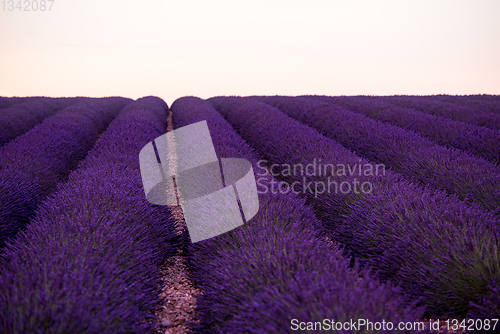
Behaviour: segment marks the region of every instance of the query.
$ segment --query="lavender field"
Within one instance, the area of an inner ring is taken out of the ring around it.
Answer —
[[[278,96],[214,97],[205,100],[195,97],[180,97],[169,107],[162,99],[150,96],[134,100],[122,97],[90,98],[0,97],[0,333],[426,333],[453,332],[448,328],[432,328],[431,321],[457,319],[462,323],[455,332],[500,332],[500,301],[500,97],[491,95],[437,96]],[[251,220],[230,232],[192,244],[180,208],[150,204],[144,196],[138,152],[147,144],[165,132],[206,120],[218,158],[243,158],[251,162],[258,187],[259,211]],[[166,317],[163,309],[174,309],[172,289],[164,289],[165,264],[179,257],[188,280],[199,292],[190,296],[196,301],[187,318]],[[334,327],[358,321],[358,327]],[[360,326],[361,318],[373,324]]]

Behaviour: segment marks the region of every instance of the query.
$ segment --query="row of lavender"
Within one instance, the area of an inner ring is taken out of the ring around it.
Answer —
[[[160,99],[150,97],[131,102],[125,99],[84,102],[63,110],[5,147],[20,149],[24,146],[24,151],[11,152],[12,160],[5,168],[22,168],[13,174],[25,190],[24,195],[36,193],[28,203],[13,190],[9,195],[20,209],[30,204],[35,211],[28,226],[2,250],[0,265],[0,333],[148,333],[155,325],[153,311],[159,302],[159,265],[174,252],[180,240],[174,233],[174,225],[168,208],[152,206],[144,199],[139,168],[138,153],[145,144],[166,131],[166,104]],[[15,156],[24,152],[31,160],[16,160]],[[62,176],[76,166],[67,179]],[[30,146],[38,144],[43,146],[30,150]],[[17,209],[2,207],[3,212]],[[105,129],[96,144],[97,135]],[[51,170],[50,163],[59,166]]]
[[[64,181],[70,172],[92,147],[100,134],[109,124],[118,113],[131,100],[120,98],[95,99],[81,101],[62,110],[31,129],[27,134],[17,137],[6,145],[0,148],[0,248],[29,222],[39,204],[55,187],[59,182]],[[37,111],[38,102],[26,102]],[[51,104],[41,101],[39,105],[48,106]],[[40,118],[45,113],[39,112]]]
[[[26,102],[31,99],[35,98],[39,98],[37,97],[0,97],[0,110],[3,109],[7,108],[19,103]]]
[[[428,184],[446,191],[450,194],[456,194],[460,198],[476,202],[491,210],[500,210],[500,168],[493,163],[466,153],[460,150],[443,147],[430,140],[415,133],[390,124],[374,120],[364,115],[353,112],[334,104],[300,97],[262,97],[258,99],[279,108],[288,115],[319,130],[323,134],[337,141],[347,148],[360,154],[369,160],[379,162],[404,175],[423,184]]]
[[[15,105],[21,104],[32,101],[59,101],[66,100],[72,103],[76,103],[77,101],[85,99],[90,99],[86,97],[76,97],[54,98],[41,96],[21,97],[6,97],[0,96],[0,114],[5,110]]]
[[[388,123],[416,132],[425,137],[441,145],[455,148],[466,151],[472,154],[490,161],[498,165],[500,162],[500,152],[499,148],[500,138],[500,130],[495,130],[472,124],[451,120],[441,116],[433,115],[411,108],[405,108],[385,101],[378,97],[336,97],[314,96],[314,98],[323,101],[336,104],[350,110],[367,116],[373,119]]]
[[[483,111],[488,112],[492,112],[500,114],[500,95],[469,95],[463,96],[441,95],[433,95],[435,96],[422,97],[424,98],[428,98],[445,102],[449,102],[454,104],[474,108]]]
[[[483,106],[479,108],[465,104],[452,103],[445,101],[441,101],[437,98],[424,98],[416,96],[387,96],[379,98],[386,101],[403,107],[412,108],[430,114],[437,115],[454,120],[486,127],[492,129],[500,130],[500,114],[493,109],[491,109],[491,105],[499,104],[496,102],[490,103],[490,108]]]
[[[189,263],[193,279],[203,291],[198,300],[200,322],[192,324],[192,329],[200,333],[293,333],[292,319],[304,322],[316,320],[329,319],[342,323],[351,319],[368,319],[373,322],[414,322],[422,316],[421,312],[405,305],[405,301],[398,289],[378,282],[366,269],[359,272],[357,267],[349,268],[349,261],[335,245],[323,238],[326,232],[317,219],[312,209],[297,194],[259,193],[260,208],[257,216],[241,227],[217,237],[194,244],[189,248]],[[192,97],[185,97],[175,101],[172,107],[174,126],[177,128],[203,120],[207,121],[217,154],[221,158],[243,158],[249,160],[256,172],[261,158],[249,145],[245,143],[209,102]],[[258,176],[260,185],[269,186],[274,179],[268,174]]]
[[[480,111],[480,112],[493,113],[500,114],[500,95],[429,95],[427,96],[410,96],[414,101],[419,100],[426,100],[427,102],[434,101],[445,102],[441,105],[447,106],[449,108],[453,108],[453,105],[457,106],[461,108],[465,107]],[[409,96],[395,96],[391,97],[387,96],[386,99],[392,98],[397,99],[405,98]]]
[[[0,147],[14,138],[30,130],[32,127],[58,111],[76,102],[76,99],[63,98],[59,99],[41,98],[32,98],[23,103],[19,103],[0,111]]]
[[[362,158],[332,139],[326,137],[316,130],[292,118],[285,113],[322,129],[330,129],[332,116],[341,125],[351,129],[355,126],[345,117],[322,113],[331,107],[325,103],[319,110],[308,106],[316,106],[316,101],[302,99],[292,100],[276,98],[266,100],[282,107],[281,111],[269,105],[250,98],[213,98],[209,100],[247,142],[268,160],[268,167],[274,167],[275,175],[288,185],[299,184],[297,192],[306,196],[324,225],[330,238],[345,246],[347,254],[376,269],[380,278],[393,280],[402,286],[406,294],[415,299],[420,298],[430,314],[481,317],[500,315],[497,292],[500,284],[498,216],[473,203],[466,203],[435,188],[412,183],[405,177],[390,170],[381,175],[338,173],[329,176],[330,184],[362,184],[368,181],[372,186],[372,192],[343,192],[341,188],[325,192],[312,192],[310,187],[299,188],[302,183],[325,184],[326,175],[297,175],[289,171],[288,165],[306,165],[316,161],[335,166],[366,166],[372,163]],[[361,146],[356,152],[365,155],[381,148],[369,144],[364,151]],[[342,143],[363,142],[370,139],[353,136]],[[380,145],[389,145],[394,138],[387,132],[388,140]]]

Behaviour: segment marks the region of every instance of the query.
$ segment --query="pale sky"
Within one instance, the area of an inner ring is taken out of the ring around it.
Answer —
[[[500,94],[500,0],[494,0],[390,0],[319,0],[215,1],[187,0],[181,1],[137,0],[55,0],[50,11],[9,11],[9,1],[5,0],[5,6],[0,2],[0,95],[95,96],[119,95],[134,98],[149,95],[161,96],[169,105],[180,96],[192,95],[204,98],[219,95],[290,95],[313,94],[337,95],[450,94]]]

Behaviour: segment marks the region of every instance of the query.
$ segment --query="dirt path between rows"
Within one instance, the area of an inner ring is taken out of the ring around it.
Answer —
[[[195,287],[188,275],[188,269],[185,262],[184,254],[179,250],[178,254],[167,260],[161,267],[162,279],[164,285],[161,296],[167,298],[167,302],[160,306],[160,310],[157,314],[161,329],[159,333],[171,334],[172,333],[188,333],[187,326],[188,322],[197,320],[197,313],[195,308],[196,296],[201,293],[201,290]],[[179,205],[171,207],[174,219],[176,223],[176,233],[180,234],[187,230],[181,207]],[[172,115],[171,111],[168,116],[168,124],[167,131],[173,131]],[[175,153],[175,150],[170,151]]]

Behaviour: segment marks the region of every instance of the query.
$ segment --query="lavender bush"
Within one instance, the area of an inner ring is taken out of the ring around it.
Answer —
[[[23,99],[14,97],[13,98],[5,97],[0,97],[0,110],[3,109],[7,108],[17,103],[19,103],[23,101]]]
[[[500,114],[500,96],[498,95],[439,95],[427,96],[427,98],[443,102],[448,102],[457,105],[459,105],[476,109],[482,112],[490,112]]]
[[[43,202],[31,224],[4,251],[5,260],[0,265],[0,333],[150,333],[154,326],[152,310],[159,304],[159,264],[174,252],[179,240],[174,234],[174,227],[169,208],[148,204],[143,192],[138,157],[140,149],[147,143],[166,131],[166,104],[158,98],[148,97],[129,104],[111,124],[77,170],[71,173],[67,182],[59,184],[56,191]]]
[[[16,138],[0,149],[0,248],[4,246],[5,242],[15,236],[19,230],[25,226],[41,201],[53,190],[57,183],[63,181],[70,172],[92,147],[100,134],[118,113],[131,100],[122,98],[110,98],[84,101],[69,107],[47,119],[25,134]]]
[[[403,108],[383,101],[379,98],[375,97],[340,97],[336,98],[321,96],[314,96],[314,98],[324,101],[337,104],[347,109],[367,116],[371,118],[401,127],[416,132],[441,145],[457,148],[488,160],[498,165],[500,161],[500,151],[498,146],[500,142],[500,131],[448,119],[441,116],[431,115],[409,108]]]
[[[389,97],[382,97],[385,101],[404,107],[413,108],[429,114],[438,115],[454,120],[464,122],[498,130],[500,129],[500,115],[461,105],[456,105],[448,102],[444,102],[412,96],[391,96]]]
[[[73,101],[69,99],[32,98],[25,102],[16,104],[0,112],[0,147],[14,138],[28,131],[35,125],[39,123],[59,110],[69,106]]]
[[[500,279],[496,278],[497,279],[492,279],[490,284],[488,287],[488,291],[486,295],[476,303],[472,303],[471,311],[469,313],[469,317],[473,319],[492,319],[497,318],[500,313]]]

